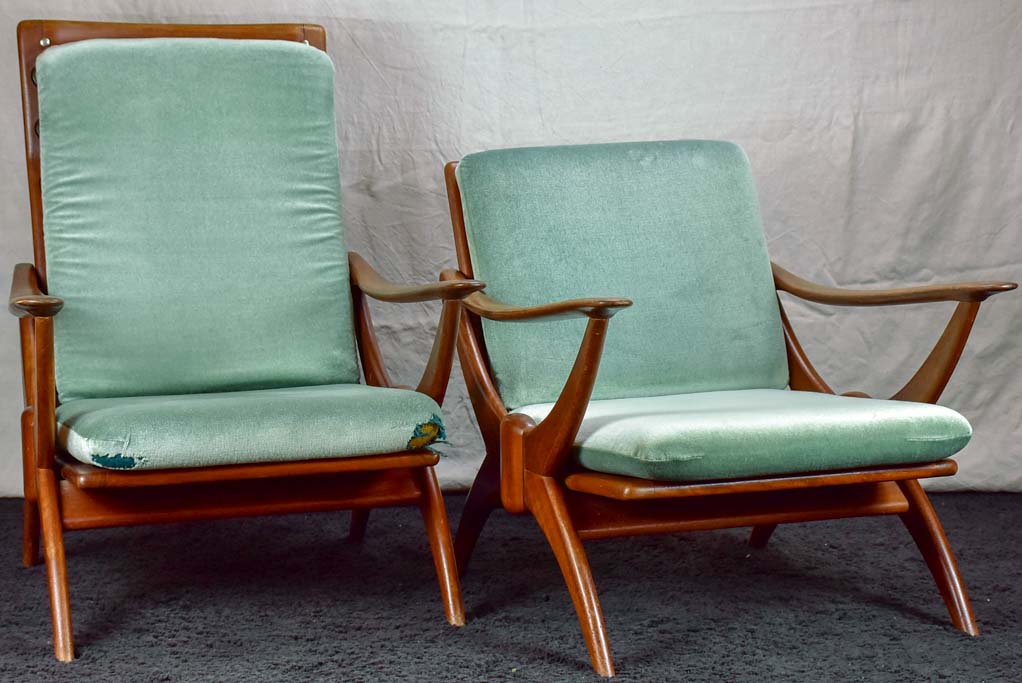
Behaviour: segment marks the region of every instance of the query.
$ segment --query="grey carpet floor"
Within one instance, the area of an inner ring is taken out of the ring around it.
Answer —
[[[66,538],[78,659],[70,665],[53,661],[44,569],[19,566],[20,500],[0,499],[0,596],[0,681],[594,681],[571,603],[549,549],[531,520],[496,512],[484,533],[470,573],[462,579],[469,624],[460,630],[445,625],[427,546],[416,510],[408,509],[374,511],[364,545],[345,543],[347,513],[306,515],[69,533]],[[953,630],[930,576],[897,518],[882,518],[793,525],[780,528],[765,551],[750,551],[744,529],[588,543],[620,681],[1022,681],[1022,495],[946,494],[933,497],[959,559],[984,635],[973,640]],[[464,498],[450,495],[447,511],[456,520]]]

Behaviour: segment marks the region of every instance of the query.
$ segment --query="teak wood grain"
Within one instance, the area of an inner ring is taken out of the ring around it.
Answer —
[[[843,306],[875,306],[954,301],[961,302],[981,302],[995,294],[1017,289],[1017,282],[979,282],[957,283],[893,289],[855,290],[826,286],[806,280],[773,263],[772,267],[775,284],[778,290],[787,292],[807,301],[824,304]]]
[[[513,306],[499,301],[479,291],[465,298],[463,304],[466,309],[478,316],[497,321],[545,321],[582,317],[593,319],[609,319],[621,309],[632,305],[632,300],[621,298],[604,299],[594,298],[569,300],[528,307]]]
[[[849,484],[924,478],[954,475],[957,471],[957,463],[951,459],[938,462],[898,467],[881,467],[842,471],[773,476],[756,479],[752,478],[737,480],[701,481],[684,483],[656,481],[597,472],[580,471],[569,474],[564,478],[564,486],[572,491],[625,501],[686,498],[701,496],[823,487]]]
[[[598,371],[605,333],[614,312],[632,303],[629,299],[579,299],[523,308],[477,292],[462,301],[466,312],[459,327],[458,353],[486,450],[481,467],[469,493],[455,539],[458,567],[464,572],[488,516],[497,508],[534,517],[552,549],[573,600],[594,670],[604,676],[613,676],[614,668],[600,603],[582,540],[751,526],[750,545],[764,548],[779,524],[874,515],[898,515],[919,547],[956,627],[972,636],[979,633],[954,557],[936,515],[918,482],[921,478],[954,475],[958,466],[952,461],[709,482],[660,482],[580,470],[571,464],[571,453]],[[590,318],[569,378],[549,415],[538,424],[527,415],[508,413],[499,394],[487,353],[481,318],[512,324],[583,316]],[[1001,282],[952,284],[888,290],[849,290],[813,284],[773,264],[775,289],[815,302],[837,305],[891,305],[943,301],[959,302],[947,328],[921,367],[892,398],[933,403],[939,398],[961,355],[981,301],[994,294],[1015,289],[1015,283]],[[453,280],[474,276],[455,161],[444,168],[459,270],[446,270],[441,278]],[[778,298],[792,390],[835,393],[810,363]],[[865,397],[863,392],[851,391],[845,395]]]
[[[18,24],[18,41],[34,263],[15,266],[9,300],[10,311],[19,318],[25,400],[21,421],[25,493],[22,555],[25,566],[39,563],[40,537],[47,570],[55,656],[62,661],[73,660],[74,646],[62,531],[240,516],[353,509],[353,530],[363,535],[370,508],[395,505],[417,505],[421,511],[440,586],[443,607],[449,624],[464,624],[464,612],[448,524],[434,469],[438,457],[428,450],[344,458],[131,472],[104,470],[75,460],[56,448],[53,320],[64,304],[47,290],[40,170],[35,62],[40,53],[53,46],[95,38],[156,38],[160,37],[291,40],[324,51],[327,45],[323,27],[305,24],[221,25],[132,24],[35,20]],[[482,288],[482,283],[458,278],[418,285],[400,285],[387,281],[356,254],[349,255],[357,341],[363,370],[369,384],[391,387],[372,327],[367,296],[393,302],[439,300],[444,304],[436,338],[418,390],[441,402],[449,379],[461,310],[458,300]]]

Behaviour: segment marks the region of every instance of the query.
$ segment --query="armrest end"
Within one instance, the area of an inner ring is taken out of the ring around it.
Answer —
[[[465,308],[484,318],[497,321],[517,321],[522,322],[556,320],[583,317],[594,319],[609,319],[621,310],[632,305],[632,300],[624,298],[586,298],[567,300],[534,306],[515,306],[501,302],[481,292],[475,292],[464,299]]]
[[[42,292],[39,283],[38,274],[33,265],[28,263],[20,263],[15,266],[9,299],[9,310],[18,318],[26,317],[47,318],[55,316],[62,308],[65,303],[60,298],[47,295]]]
[[[967,299],[971,301],[982,301],[991,296],[1000,293],[1014,290],[1018,288],[1018,283],[1006,281],[1000,282],[975,283],[976,287],[981,288],[976,294],[976,298]]]
[[[479,281],[466,279],[441,281],[423,284],[409,285],[398,284],[388,281],[358,254],[354,252],[349,252],[349,267],[352,283],[368,296],[381,301],[397,303],[405,303],[435,300],[460,300],[484,288],[485,284]]]

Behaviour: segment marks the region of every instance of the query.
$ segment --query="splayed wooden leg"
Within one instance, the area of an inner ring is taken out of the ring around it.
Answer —
[[[59,503],[59,495],[55,472],[47,469],[39,469],[36,474],[40,501],[41,523],[51,608],[54,648],[56,658],[64,663],[74,660],[74,649],[70,606]]]
[[[371,510],[371,508],[361,508],[352,510],[349,530],[348,541],[355,543],[361,542],[364,539]]]
[[[525,488],[528,505],[554,552],[572,598],[590,655],[593,668],[601,676],[610,677],[614,675],[614,668],[602,612],[588,561],[580,539],[573,525],[559,485],[553,478],[526,473]]]
[[[761,549],[766,547],[772,535],[777,528],[777,524],[767,524],[763,525],[758,525],[753,528],[748,542],[751,547]]]
[[[948,609],[953,625],[958,629],[972,636],[978,636],[980,632],[975,620],[969,599],[954,556],[939,520],[926,494],[916,479],[897,482],[910,505],[909,510],[900,516],[913,538],[927,564]]]
[[[440,489],[433,468],[427,467],[418,470],[418,481],[423,493],[420,505],[438,578],[447,621],[453,626],[462,626],[466,623],[456,561],[447,517]]]
[[[467,497],[459,522],[454,542],[454,549],[460,574],[464,576],[479,536],[492,511],[500,506],[499,457],[488,454],[484,459]]]

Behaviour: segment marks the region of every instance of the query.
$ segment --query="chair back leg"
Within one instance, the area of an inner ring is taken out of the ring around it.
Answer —
[[[360,543],[364,539],[371,510],[371,508],[360,508],[352,510],[349,531],[348,540],[353,543]]]
[[[766,547],[772,535],[777,528],[777,524],[765,524],[753,527],[748,542],[750,546],[757,549],[761,549]]]
[[[453,626],[464,626],[465,617],[456,562],[449,529],[449,525],[441,492],[432,466],[418,469],[417,477],[422,493],[420,506],[438,578],[447,621]]]
[[[897,483],[911,506],[909,510],[900,516],[924,558],[943,598],[955,627],[971,636],[978,636],[980,632],[973,613],[971,605],[954,556],[943,529],[929,499],[917,480],[905,480]]]
[[[572,598],[590,655],[593,668],[600,676],[611,677],[615,674],[602,611],[586,554],[581,541],[571,519],[561,488],[555,479],[526,472],[525,481],[525,492],[527,504],[554,552]]]
[[[454,548],[459,574],[464,577],[477,541],[486,522],[492,511],[500,506],[500,473],[499,456],[487,453],[468,494],[459,522],[454,542]]]
[[[40,535],[39,508],[38,501],[30,498],[26,495],[23,504],[23,533],[22,562],[25,567],[31,567],[37,565],[40,560]]]
[[[60,510],[59,492],[55,472],[49,469],[37,469],[37,482],[40,506],[40,513],[50,600],[55,656],[60,662],[71,662],[74,658],[74,649],[71,616]]]

